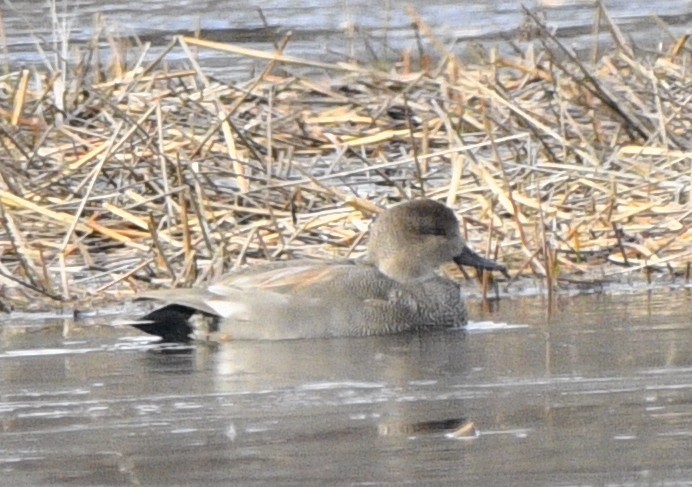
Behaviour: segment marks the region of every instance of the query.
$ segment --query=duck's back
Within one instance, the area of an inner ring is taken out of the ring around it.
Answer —
[[[170,336],[176,337],[191,332],[198,339],[224,340],[235,339],[285,339],[314,337],[355,336],[392,333],[427,326],[451,326],[464,324],[466,320],[465,310],[458,286],[449,280],[436,277],[412,283],[402,284],[388,277],[370,264],[350,261],[338,262],[295,261],[288,263],[270,264],[230,274],[205,288],[147,292],[143,297],[165,301],[167,305],[147,315],[142,321],[158,321],[155,334],[162,335],[161,330],[166,329],[159,317],[169,320],[172,327],[189,326],[188,330],[179,330]],[[170,314],[174,311],[189,315],[177,320],[171,319]],[[140,329],[150,332],[144,325],[138,325]]]

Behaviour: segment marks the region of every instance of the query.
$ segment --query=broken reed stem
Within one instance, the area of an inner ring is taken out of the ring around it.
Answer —
[[[191,193],[190,191],[182,191],[178,194],[179,202],[180,220],[182,228],[183,240],[183,252],[185,260],[188,264],[184,267],[182,275],[176,275],[168,263],[170,270],[173,274],[174,278],[174,286],[182,279],[184,283],[188,280],[186,270],[191,268],[189,266],[193,259],[193,246],[192,246],[187,204],[188,198]],[[184,188],[186,182],[183,177],[182,170],[179,158],[176,158],[176,174],[179,186]],[[200,225],[202,224],[200,220]]]
[[[613,112],[618,114],[626,123],[625,126],[628,130],[632,129],[640,137],[646,141],[648,138],[647,130],[641,126],[640,121],[630,114],[625,112],[607,91],[602,84],[597,81],[591,74],[588,68],[586,68],[571,50],[566,48],[562,42],[545,26],[535,14],[525,7],[521,6],[527,16],[528,15],[541,30],[542,34],[555,43],[560,49],[579,70],[583,76],[582,80],[574,80],[580,82],[587,81],[583,86],[590,90],[593,94],[602,100]],[[572,76],[569,70],[564,68],[561,62],[556,61],[556,65],[565,72],[568,76]]]
[[[190,204],[194,212],[197,219],[199,231],[201,234],[201,239],[204,243],[208,253],[212,255],[215,251],[215,247],[212,242],[209,232],[209,222],[206,214],[202,206],[205,203],[206,199],[199,180],[196,173],[193,171],[192,176],[194,179],[194,186],[193,184],[195,198],[190,198]],[[194,244],[191,239],[193,235],[189,231],[189,224],[188,226],[189,246],[193,248]]]
[[[29,77],[30,71],[25,69],[21,73],[21,77],[15,94],[11,121],[11,125],[16,126],[18,125],[20,117],[23,111],[26,98]]]
[[[6,230],[8,238],[14,254],[16,255],[25,276],[29,281],[29,286],[33,289],[40,290],[47,293],[46,289],[41,287],[36,276],[36,271],[30,259],[30,255],[24,243],[24,239],[21,233],[17,228],[12,217],[7,210],[0,198],[0,217]]]
[[[68,281],[66,265],[65,258],[65,253],[62,251],[58,251],[58,260],[60,272],[60,278],[62,294],[62,300],[66,301],[70,299],[69,283]]]
[[[98,178],[107,159],[110,149],[108,149],[98,162],[92,171],[93,172],[86,177],[89,181],[83,197],[73,218],[73,222],[69,227],[66,233],[60,248],[61,255],[64,252],[70,239],[72,238],[73,233],[79,222],[82,214]],[[119,125],[114,132],[113,137],[110,142],[111,147],[122,125]]]
[[[538,210],[542,241],[542,248],[544,260],[545,276],[548,296],[548,316],[552,318],[554,310],[556,283],[554,274],[555,268],[555,260],[552,248],[548,239],[547,233],[546,223],[542,205],[538,205]]]
[[[415,176],[418,182],[420,194],[421,197],[425,197],[425,188],[421,164],[418,158],[418,147],[413,135],[414,134],[413,125],[411,118],[411,110],[408,103],[408,99],[405,92],[403,95],[404,107],[404,114],[409,132],[410,147],[413,155],[414,171]]]
[[[150,265],[154,261],[154,257],[152,259],[145,261],[134,267],[134,268],[123,274],[115,274],[115,273],[111,275],[111,281],[95,290],[95,294],[97,295],[120,283],[121,282],[130,280],[130,278],[140,271]]]
[[[616,238],[618,246],[624,262],[626,266],[629,266],[629,261],[628,263],[627,255],[622,242],[622,231],[618,226],[616,222],[611,222],[612,227]]]
[[[149,214],[149,230],[156,254],[159,265],[163,264],[169,275],[172,283],[176,283],[176,274],[164,251],[158,236],[157,223],[153,214]]]

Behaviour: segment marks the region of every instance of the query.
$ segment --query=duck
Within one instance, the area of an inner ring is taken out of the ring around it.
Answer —
[[[460,233],[459,222],[452,209],[432,199],[414,199],[394,206],[381,213],[370,226],[366,257],[362,259],[347,259],[328,261],[301,259],[268,263],[231,272],[208,284],[193,288],[163,289],[144,292],[137,298],[156,302],[159,306],[141,318],[126,323],[146,333],[157,336],[164,342],[251,340],[277,340],[382,335],[433,328],[463,327],[467,322],[467,311],[459,283],[439,274],[441,265],[454,262],[457,266],[471,266],[483,271],[497,271],[509,277],[505,266],[481,256],[468,247]]]

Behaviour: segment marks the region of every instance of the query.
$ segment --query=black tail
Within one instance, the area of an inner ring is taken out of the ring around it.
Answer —
[[[171,304],[155,310],[143,317],[140,321],[151,321],[151,323],[140,323],[131,325],[146,333],[161,337],[163,342],[172,342],[187,343],[192,340],[191,335],[193,331],[190,319],[198,310],[181,305]]]

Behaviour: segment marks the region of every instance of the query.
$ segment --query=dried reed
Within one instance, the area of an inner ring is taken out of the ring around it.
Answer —
[[[538,38],[522,53],[472,66],[461,63],[411,11],[418,33],[434,46],[440,66],[412,73],[411,55],[388,71],[347,63],[330,64],[283,55],[284,40],[273,53],[186,37],[180,38],[147,66],[143,53],[132,67],[125,64],[127,57],[112,51],[113,65],[103,67],[97,41],[90,44],[61,80],[44,72],[17,71],[0,77],[0,92],[9,93],[0,116],[0,308],[46,306],[46,300],[107,300],[133,294],[148,286],[189,285],[248,262],[296,257],[327,257],[364,253],[363,235],[374,212],[399,200],[425,195],[451,204],[462,218],[470,246],[495,250],[514,276],[531,275],[546,279],[550,292],[563,283],[598,283],[645,271],[644,277],[689,275],[692,256],[692,166],[689,49],[679,41],[669,54],[636,54],[605,14],[618,48],[587,65],[571,53],[538,18],[531,17]],[[226,52],[230,63],[240,55],[268,63],[260,75],[244,83],[226,84],[210,79],[191,54],[186,67],[165,70],[161,63],[172,50],[190,54],[190,46]],[[290,69],[317,68],[327,74],[306,79]],[[113,51],[124,43],[109,42]]]

